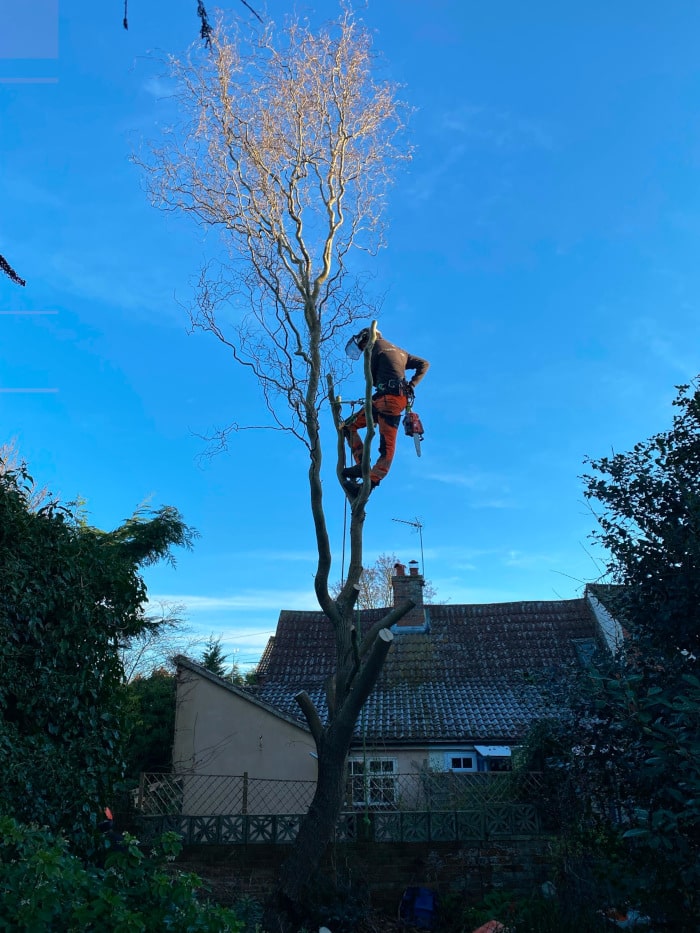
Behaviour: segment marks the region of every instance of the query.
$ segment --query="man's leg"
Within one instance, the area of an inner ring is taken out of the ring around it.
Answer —
[[[356,414],[346,421],[343,431],[355,463],[359,465],[361,463],[363,450],[363,443],[362,439],[358,433],[358,429],[366,428],[366,419],[364,409],[360,409]]]
[[[377,414],[378,428],[380,435],[379,458],[372,468],[370,475],[373,486],[378,485],[381,480],[385,478],[389,471],[395,454],[396,440],[402,414],[406,407],[407,401],[405,396],[388,395],[375,400],[375,409]]]

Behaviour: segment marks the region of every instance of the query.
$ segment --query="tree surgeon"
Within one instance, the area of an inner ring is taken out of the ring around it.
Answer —
[[[428,361],[413,355],[389,342],[377,329],[370,360],[372,383],[376,391],[372,398],[372,416],[380,434],[379,457],[370,471],[371,488],[375,488],[388,473],[395,454],[397,433],[402,414],[413,397],[415,388],[425,375],[429,367]],[[345,422],[344,430],[355,464],[343,471],[344,487],[349,496],[354,497],[359,491],[360,485],[353,481],[362,479],[362,461],[363,442],[357,430],[367,427],[365,411],[362,409]],[[358,359],[367,346],[371,336],[371,328],[364,328],[347,342],[346,353],[352,359]],[[406,370],[413,370],[414,374],[410,381],[406,380]]]

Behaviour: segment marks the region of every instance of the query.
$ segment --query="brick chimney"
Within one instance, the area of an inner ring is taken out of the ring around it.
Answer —
[[[427,622],[423,599],[424,577],[418,573],[418,561],[410,561],[408,575],[406,571],[406,566],[400,563],[394,564],[394,575],[392,581],[394,607],[408,599],[415,603],[415,607],[400,620],[394,627],[397,632],[404,630],[424,630]]]

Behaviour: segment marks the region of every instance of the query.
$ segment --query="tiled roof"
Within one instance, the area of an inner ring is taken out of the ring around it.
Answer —
[[[576,645],[597,637],[594,618],[585,599],[560,601],[428,606],[429,631],[397,633],[378,682],[357,725],[356,734],[386,741],[515,741],[523,735],[531,722],[552,710],[552,689],[566,680],[570,668],[577,663]],[[334,639],[331,626],[321,612],[283,611],[273,641],[267,647],[259,668],[263,683],[257,695],[283,711],[301,718],[293,694],[305,688],[321,711],[325,710],[323,683],[333,670]],[[361,628],[365,630],[384,613],[379,609],[359,613]]]
[[[440,742],[459,743],[478,741],[497,744],[515,741],[525,733],[530,723],[552,711],[535,685],[495,685],[476,682],[455,687],[435,682],[428,682],[416,686],[400,685],[388,689],[379,684],[368,700],[355,729],[355,737],[373,741],[417,743],[424,742]],[[266,685],[260,693],[267,703],[298,719],[302,718],[294,698],[295,690],[287,686]],[[323,719],[325,711],[324,689],[316,687],[308,691]]]

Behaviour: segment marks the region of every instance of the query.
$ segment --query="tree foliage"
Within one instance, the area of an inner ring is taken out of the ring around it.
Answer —
[[[221,638],[216,638],[212,635],[210,635],[202,655],[200,663],[207,670],[222,678],[226,676],[226,657],[221,646]]]
[[[22,470],[25,465],[18,446],[18,441],[15,437],[6,442],[0,444],[0,476],[8,472],[17,473]],[[42,505],[47,504],[51,501],[58,502],[57,497],[52,495],[48,487],[44,485],[40,487],[31,479],[31,490],[28,497],[28,504],[31,510],[36,511]]]
[[[35,826],[23,826],[11,818],[0,816],[0,931],[54,931],[99,930],[105,933],[147,933],[158,930],[168,930],[174,933],[243,933],[247,926],[233,910],[208,904],[201,898],[202,881],[196,876],[175,871],[168,863],[181,851],[181,840],[175,833],[167,834],[150,850],[147,858],[135,839],[127,836],[120,850],[103,848],[101,855],[105,866],[87,863],[71,852],[65,840]]]
[[[138,568],[160,557],[169,557],[173,547],[190,545],[193,534],[175,510],[166,506],[149,514],[142,510],[110,534],[86,525],[70,507],[50,503],[34,511],[31,506],[32,482],[25,469],[0,475],[0,755],[3,765],[0,811],[24,821],[37,821],[52,828],[66,830],[76,842],[87,844],[98,812],[108,801],[123,770],[120,644],[152,625],[142,612],[147,592]]]
[[[576,781],[578,810],[588,828],[597,823],[617,856],[612,874],[631,896],[653,913],[675,923],[674,929],[695,930],[700,919],[700,680],[698,676],[700,617],[700,396],[698,384],[679,386],[672,427],[636,444],[631,451],[589,461],[593,472],[585,477],[586,495],[599,509],[597,538],[609,551],[608,571],[614,584],[597,592],[625,628],[625,642],[619,655],[600,668],[579,711],[575,745],[568,759],[568,774]]]
[[[200,664],[206,669],[231,683],[241,685],[254,684],[256,680],[255,670],[249,671],[244,675],[241,671],[238,664],[235,660],[235,652],[229,665],[226,664],[227,655],[225,655],[221,646],[221,636],[215,638],[212,633],[209,638],[201,657]]]
[[[142,772],[152,772],[169,771],[171,767],[175,722],[176,698],[176,679],[172,672],[163,668],[152,671],[148,676],[137,676],[125,686],[126,697],[125,722],[127,737],[125,759],[125,777],[134,784]]]
[[[618,610],[634,622],[630,635],[665,655],[675,657],[680,651],[700,656],[700,394],[695,386],[681,385],[673,404],[678,409],[671,428],[635,445],[631,451],[589,461],[596,474],[585,477],[587,498],[602,506],[598,519],[601,528],[596,536],[611,555],[608,568],[613,580],[625,585],[617,596]]]

